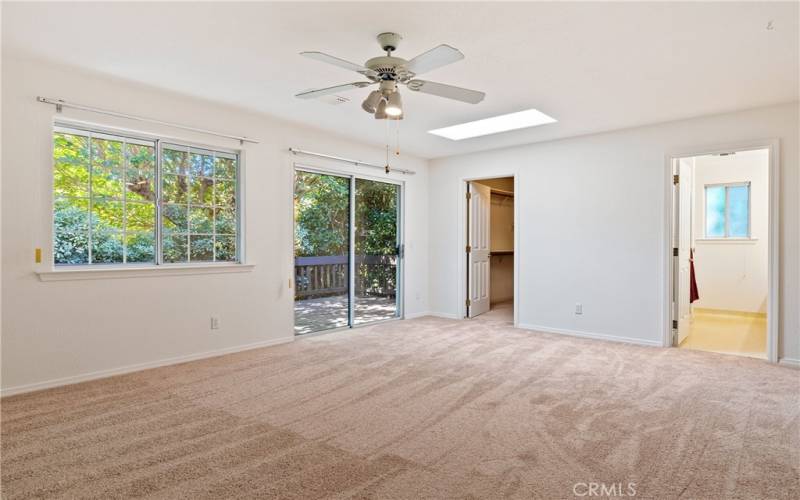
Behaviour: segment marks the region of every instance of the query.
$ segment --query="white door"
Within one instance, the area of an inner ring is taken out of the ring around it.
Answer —
[[[491,192],[489,187],[483,185],[470,182],[469,186],[468,215],[469,219],[468,230],[468,260],[469,264],[468,271],[469,282],[468,293],[468,317],[475,317],[490,310],[490,220]]]
[[[678,284],[679,294],[677,302],[678,310],[678,345],[688,336],[690,329],[691,312],[690,293],[690,251],[692,244],[692,237],[691,233],[692,227],[693,171],[694,158],[684,158],[679,160],[678,170],[679,174],[679,190],[678,257]]]

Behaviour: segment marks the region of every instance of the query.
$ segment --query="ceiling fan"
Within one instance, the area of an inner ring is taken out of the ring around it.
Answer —
[[[463,59],[464,55],[457,49],[445,44],[440,45],[409,60],[392,56],[402,38],[399,34],[386,32],[378,35],[377,40],[387,55],[373,58],[360,65],[320,52],[300,52],[303,56],[354,71],[366,77],[369,81],[361,81],[301,92],[296,97],[306,99],[319,97],[352,89],[378,85],[378,89],[371,92],[362,103],[362,108],[377,119],[403,119],[402,101],[398,89],[398,84],[406,85],[409,90],[474,104],[481,102],[486,95],[482,92],[414,78],[419,74],[432,70]]]

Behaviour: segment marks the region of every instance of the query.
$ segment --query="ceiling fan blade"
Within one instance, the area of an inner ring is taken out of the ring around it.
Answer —
[[[301,52],[300,55],[319,61],[334,65],[344,69],[354,71],[366,76],[378,76],[375,72],[358,64],[347,61],[343,59],[320,52],[314,51],[307,51],[305,52]]]
[[[445,84],[428,81],[415,79],[408,82],[407,85],[410,90],[434,95],[473,104],[481,102],[485,97],[485,93],[473,90],[467,89]]]
[[[319,97],[344,91],[351,90],[355,88],[362,88],[377,83],[375,82],[354,82],[352,83],[344,84],[318,89],[314,89],[298,93],[294,97],[305,99]]]
[[[446,44],[442,44],[421,54],[410,60],[407,66],[407,70],[415,74],[420,74],[458,61],[464,58],[464,54],[457,49]]]

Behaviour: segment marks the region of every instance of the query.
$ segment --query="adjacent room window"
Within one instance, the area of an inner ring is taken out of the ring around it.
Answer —
[[[705,237],[718,239],[733,238],[750,238],[750,182],[743,183],[705,185]]]
[[[144,139],[62,127],[57,127],[54,131],[54,260],[55,265],[198,263],[203,262],[237,262],[239,253],[239,210],[237,201],[239,161],[238,153],[164,142],[158,139]]]

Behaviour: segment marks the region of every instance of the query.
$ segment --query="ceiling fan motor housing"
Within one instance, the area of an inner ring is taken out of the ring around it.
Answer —
[[[391,52],[396,50],[399,45],[400,41],[402,40],[402,36],[396,33],[390,32],[385,32],[377,35],[378,42],[383,50],[387,52]]]
[[[410,73],[406,70],[407,60],[398,57],[388,56],[380,56],[368,60],[364,65],[369,69],[374,71],[378,74],[379,80],[396,80],[403,81],[409,78]]]

